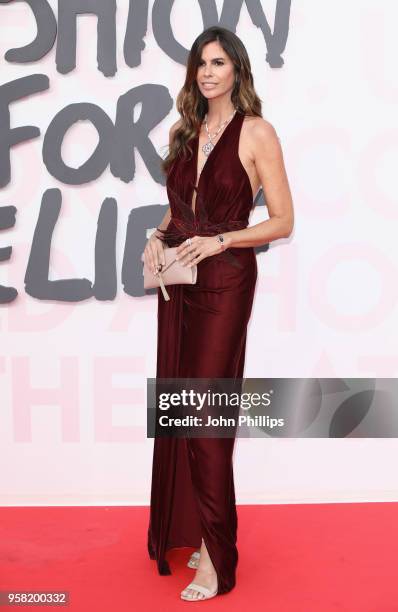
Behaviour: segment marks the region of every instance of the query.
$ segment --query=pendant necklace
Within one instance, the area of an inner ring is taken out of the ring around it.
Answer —
[[[215,145],[212,140],[212,138],[214,139],[226,125],[235,115],[237,109],[235,109],[230,117],[225,120],[219,127],[217,131],[211,136],[208,128],[207,119],[207,113],[206,113],[204,122],[208,138],[208,142],[205,143],[201,148],[206,157],[208,157],[213,149],[214,149]],[[207,160],[206,158],[200,169],[199,174],[200,175]]]

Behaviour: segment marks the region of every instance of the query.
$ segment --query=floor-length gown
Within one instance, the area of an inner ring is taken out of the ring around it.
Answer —
[[[203,538],[218,577],[218,594],[225,593],[234,588],[238,561],[237,540],[237,519],[232,458],[234,438],[181,438],[159,437],[154,439],[150,519],[148,533],[148,549],[151,560],[156,558],[159,574],[171,574],[165,551],[175,547],[200,547]],[[243,377],[247,324],[250,317],[257,276],[257,266],[254,247],[235,247],[208,257],[198,263],[197,283],[193,285],[171,285],[167,287],[171,301],[166,301],[158,288],[158,320],[157,377],[166,378],[205,377],[234,379]],[[199,137],[192,139],[194,155],[177,158],[169,171],[166,184],[171,210],[171,219],[164,235],[168,246],[176,246],[188,237],[196,235],[213,235],[246,227],[253,204],[253,195],[249,177],[238,156],[239,140],[244,114],[237,110],[205,162],[196,188]],[[191,207],[195,188],[195,208]]]

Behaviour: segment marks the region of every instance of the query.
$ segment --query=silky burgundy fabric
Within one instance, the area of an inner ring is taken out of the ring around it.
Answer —
[[[217,574],[219,593],[226,593],[234,587],[238,560],[237,539],[237,520],[232,458],[235,438],[154,438],[150,518],[148,533],[148,549],[150,557],[157,560],[159,574],[171,574],[165,551],[175,547],[200,547],[203,538]],[[158,288],[157,377],[242,378],[244,368],[247,324],[250,317],[257,276],[257,263],[253,247],[241,248],[236,247],[206,258],[198,263],[197,285],[168,285],[170,301],[166,301]],[[168,246],[176,246],[189,236],[210,235],[246,227],[254,203],[249,177],[238,156],[239,139],[244,115],[237,110],[208,157],[199,178],[194,212],[191,204],[196,182],[197,161],[199,138],[192,139],[193,155],[177,158],[168,173],[167,188],[171,210],[171,219],[163,237]]]

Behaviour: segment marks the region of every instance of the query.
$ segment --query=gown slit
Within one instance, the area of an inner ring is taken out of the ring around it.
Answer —
[[[219,594],[229,592],[235,585],[238,559],[237,540],[237,519],[233,467],[234,438],[190,438],[154,437],[148,548],[149,556],[157,562],[158,572],[163,575],[172,573],[165,553],[176,546],[200,548],[202,536],[217,575]],[[245,360],[247,327],[251,312],[257,277],[257,265],[254,247],[231,248],[199,261],[196,285],[168,285],[170,300],[166,302],[158,288],[157,378],[242,378]],[[227,125],[207,159],[197,180],[197,162],[199,135],[193,139],[194,155],[178,156],[169,170],[166,184],[171,210],[171,218],[163,236],[167,247],[177,246],[187,238],[197,235],[210,236],[247,227],[253,203],[253,194],[248,176],[238,157],[239,137],[245,115],[238,110]],[[192,205],[193,193],[197,182],[195,210]]]

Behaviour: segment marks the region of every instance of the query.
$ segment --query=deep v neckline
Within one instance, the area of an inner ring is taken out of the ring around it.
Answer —
[[[191,196],[191,201],[190,206],[192,211],[196,214],[197,206],[197,196],[201,180],[210,159],[218,145],[220,144],[228,130],[228,128],[232,125],[238,114],[237,110],[223,131],[220,137],[214,146],[207,158],[203,166],[198,179],[198,163],[200,140],[200,133],[196,136],[195,155],[194,164],[195,174],[195,178],[193,190]],[[195,209],[193,208],[192,203],[194,191],[196,191],[195,205]]]

